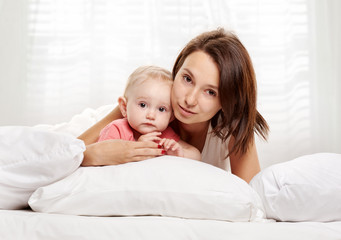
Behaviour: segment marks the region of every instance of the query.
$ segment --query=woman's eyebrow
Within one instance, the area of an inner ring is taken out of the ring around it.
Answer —
[[[184,71],[188,72],[188,74],[192,77],[194,77],[193,73],[187,68],[183,68]]]
[[[212,88],[214,90],[218,91],[219,87],[214,85],[208,84],[210,85],[207,85],[208,88]]]

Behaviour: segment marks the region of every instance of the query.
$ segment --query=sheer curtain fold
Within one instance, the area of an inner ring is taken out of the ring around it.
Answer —
[[[341,30],[340,26],[341,20],[340,12],[341,8],[341,2],[336,0],[324,1],[315,0],[310,2],[310,18],[313,25],[312,30],[311,48],[312,68],[311,74],[312,80],[311,88],[313,95],[311,99],[314,109],[312,121],[313,125],[312,131],[314,135],[314,149],[323,149],[323,151],[330,151],[341,152],[341,129],[340,125],[341,119],[341,110],[340,112],[341,97],[340,93],[341,89],[341,71],[340,67],[341,57],[341,49],[340,45],[341,39]]]
[[[268,144],[257,140],[258,150],[263,168],[276,162],[289,160],[300,155],[323,151],[341,152],[341,133],[339,104],[341,100],[339,92],[341,90],[339,65],[340,61],[340,1],[336,0],[280,0],[276,1],[262,0],[219,0],[215,1],[201,0],[192,1],[154,0],[79,0],[75,1],[59,0],[27,0],[25,5],[27,21],[25,64],[25,82],[21,105],[25,118],[22,124],[31,125],[41,123],[53,124],[69,120],[74,115],[89,107],[96,108],[103,105],[115,103],[122,92],[128,75],[139,65],[154,64],[171,69],[177,55],[184,45],[192,38],[201,32],[221,27],[235,31],[250,53],[256,71],[258,83],[258,102],[259,110],[269,123],[271,130]],[[1,0],[6,3],[10,0]]]

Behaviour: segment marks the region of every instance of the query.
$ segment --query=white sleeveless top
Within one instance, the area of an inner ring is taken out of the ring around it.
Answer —
[[[211,124],[210,123],[206,138],[204,147],[201,154],[202,156],[202,161],[204,162],[220,168],[227,171],[230,171],[230,161],[228,157],[226,157],[228,154],[228,145],[230,138],[228,138],[224,143],[219,137],[215,136],[212,130]]]

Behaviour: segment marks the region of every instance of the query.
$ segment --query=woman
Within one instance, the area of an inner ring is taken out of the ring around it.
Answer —
[[[172,105],[176,119],[171,125],[183,140],[197,148],[202,154],[202,161],[227,170],[231,167],[232,173],[249,182],[260,170],[254,138],[254,131],[266,140],[268,126],[266,122],[256,109],[256,83],[254,70],[248,52],[236,36],[221,29],[204,33],[191,40],[180,53],[173,67],[173,74]],[[115,119],[122,117],[117,107],[111,113],[79,137],[88,146],[84,154],[83,166],[110,165],[142,160],[161,155],[163,150],[158,148],[158,144],[151,142],[130,142],[114,140],[95,143],[102,128]]]

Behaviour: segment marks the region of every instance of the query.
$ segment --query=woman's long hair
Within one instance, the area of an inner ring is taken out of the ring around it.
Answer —
[[[254,140],[254,131],[266,140],[269,129],[268,124],[257,110],[257,89],[255,73],[251,59],[247,51],[236,35],[221,28],[217,30],[203,33],[190,41],[181,52],[177,58],[173,68],[172,74],[173,80],[189,54],[197,51],[202,51],[209,55],[217,65],[220,73],[219,90],[219,95],[222,108],[211,120],[213,132],[225,142],[231,135],[235,138],[234,145],[230,150],[229,155],[234,152],[241,153],[245,153]]]

